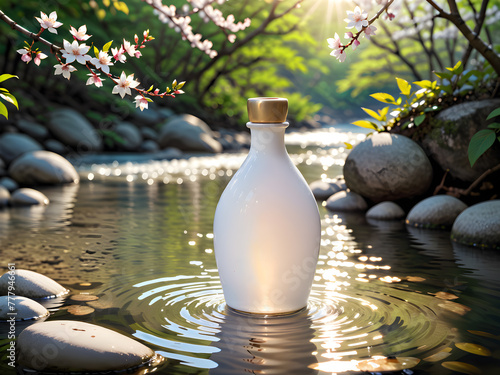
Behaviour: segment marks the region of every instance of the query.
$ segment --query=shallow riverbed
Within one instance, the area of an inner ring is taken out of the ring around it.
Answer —
[[[156,369],[156,374],[300,374],[395,371],[406,374],[498,373],[500,361],[500,255],[494,252],[464,247],[450,242],[449,232],[409,229],[401,222],[367,222],[363,214],[328,213],[320,204],[322,223],[322,245],[313,288],[307,309],[286,317],[255,317],[229,311],[225,305],[214,258],[212,226],[216,205],[225,186],[245,158],[245,154],[227,154],[167,162],[121,163],[80,166],[81,185],[42,189],[52,202],[48,207],[16,208],[0,211],[0,247],[3,270],[12,261],[17,267],[41,272],[71,289],[69,298],[42,301],[52,313],[50,319],[76,319],[111,328],[143,342],[166,359]],[[290,156],[310,183],[325,173],[329,178],[341,174],[346,152],[343,142],[358,143],[365,135],[334,128],[302,134],[288,134],[287,141]],[[7,339],[0,341],[2,359],[0,373],[13,373],[6,360]],[[99,297],[93,301],[84,302],[72,300],[72,295],[81,293]],[[19,331],[28,323],[18,323]]]

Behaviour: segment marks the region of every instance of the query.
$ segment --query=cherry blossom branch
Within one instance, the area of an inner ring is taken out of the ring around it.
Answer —
[[[0,19],[6,23],[14,30],[16,30],[36,42],[38,41],[47,46],[50,47],[51,51],[58,52],[63,48],[48,41],[40,36],[40,32],[36,34],[19,25],[5,14],[1,9],[0,11]],[[43,31],[43,29],[40,30]]]
[[[354,41],[358,41],[359,37],[365,32],[367,28],[375,22],[382,14],[388,10],[390,6],[394,1],[395,0],[390,0],[369,20],[368,21],[368,25],[363,27],[362,29],[352,36],[352,40],[347,44],[342,46],[342,51],[343,51],[354,43]]]
[[[168,86],[163,93],[158,88],[154,90],[152,85],[148,90],[136,87],[141,83],[134,79],[133,74],[127,76],[123,70],[119,78],[114,76],[109,72],[109,66],[114,65],[111,58],[118,62],[124,63],[126,59],[125,52],[131,57],[139,58],[143,55],[139,50],[146,47],[145,43],[155,38],[149,35],[149,30],[144,31],[141,44],[137,35],[134,36],[135,45],[123,39],[123,44],[118,48],[111,48],[112,56],[107,55],[113,41],[105,44],[102,50],[97,49],[94,45],[88,46],[84,43],[80,44],[79,42],[88,40],[92,35],[87,35],[86,25],[81,26],[78,30],[71,26],[70,32],[75,40],[71,43],[64,39],[62,48],[41,38],[41,34],[46,30],[57,35],[57,29],[63,24],[57,20],[57,12],[52,12],[49,16],[41,11],[41,18],[35,17],[40,24],[40,31],[36,34],[29,31],[11,19],[0,10],[0,19],[32,40],[31,45],[25,41],[26,46],[16,51],[22,56],[21,60],[28,64],[34,58],[35,65],[40,65],[42,59],[48,58],[45,54],[38,50],[33,48],[35,42],[39,41],[51,48],[51,52],[59,63],[54,66],[56,75],[60,75],[69,80],[72,72],[78,70],[70,64],[76,61],[90,71],[87,85],[94,84],[98,87],[103,87],[102,79],[98,76],[102,73],[115,83],[112,93],[118,94],[123,98],[127,95],[131,95],[132,89],[140,94],[135,97],[136,106],[142,110],[148,107],[148,103],[152,101],[151,97],[162,97],[167,96],[174,97],[178,94],[183,94],[182,88],[186,82],[177,83],[175,79],[170,90]],[[91,57],[87,54],[93,46],[96,58]],[[64,64],[61,58],[65,60]]]

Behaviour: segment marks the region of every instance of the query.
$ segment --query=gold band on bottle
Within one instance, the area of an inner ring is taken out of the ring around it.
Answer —
[[[288,100],[284,98],[257,97],[259,98],[250,98],[247,102],[249,121],[255,123],[282,123],[286,121],[288,110]]]

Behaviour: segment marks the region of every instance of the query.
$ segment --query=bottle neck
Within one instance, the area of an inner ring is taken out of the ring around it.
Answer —
[[[251,129],[251,147],[250,151],[260,153],[286,153],[285,143],[284,141],[285,129],[290,125],[286,122],[282,123],[275,123],[269,124],[248,122],[247,127]]]

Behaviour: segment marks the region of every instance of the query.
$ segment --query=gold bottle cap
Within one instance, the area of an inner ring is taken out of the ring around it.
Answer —
[[[256,98],[250,98],[247,102],[249,121],[255,123],[282,123],[286,121],[288,109],[288,100],[285,98],[260,97]]]

